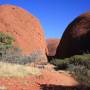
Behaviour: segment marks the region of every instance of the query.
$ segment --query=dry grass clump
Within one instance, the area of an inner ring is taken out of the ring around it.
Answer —
[[[40,73],[41,73],[39,69],[36,68],[23,65],[15,64],[6,63],[0,62],[0,77],[24,77],[30,75],[40,75]]]

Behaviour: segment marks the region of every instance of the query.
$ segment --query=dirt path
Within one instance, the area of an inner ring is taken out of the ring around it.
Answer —
[[[40,84],[55,85],[69,86],[73,86],[78,84],[73,78],[62,73],[63,74],[57,73],[59,72],[53,71],[43,70],[42,73],[42,75],[38,76],[31,76],[23,78],[17,78],[13,77],[9,78],[10,77],[4,77],[0,78],[0,86],[6,88],[6,90],[40,90]]]

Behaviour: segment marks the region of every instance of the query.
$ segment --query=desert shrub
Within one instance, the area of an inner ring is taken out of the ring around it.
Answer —
[[[69,60],[68,69],[69,71],[73,72],[73,76],[78,80],[76,81],[79,81],[82,86],[90,87],[90,54],[85,54],[81,55],[77,55],[73,56],[70,58],[67,59]]]
[[[13,47],[7,48],[9,49],[2,50],[1,54],[2,52],[2,55],[0,57],[0,61],[5,62],[12,63],[21,64],[25,64],[29,63],[34,62],[34,58],[32,58],[32,55],[27,55],[29,56],[23,55],[21,54],[21,50],[18,48],[11,46]]]
[[[45,54],[43,53],[39,50],[36,51],[29,55],[28,56],[24,55],[21,54],[21,50],[18,48],[13,46],[13,42],[16,40],[12,38],[14,37],[11,37],[10,35],[0,32],[0,61],[4,62],[13,63],[21,64],[25,64],[37,61],[38,60],[45,60],[46,58]]]
[[[1,53],[0,57],[0,61],[5,62],[11,63],[22,64],[27,64],[33,62],[43,61],[41,60],[45,61],[46,57],[45,54],[41,54],[43,53],[38,51],[36,52],[31,53],[33,54],[27,55],[22,55],[21,50],[20,49],[13,46],[7,49],[5,47],[0,50],[0,55]]]
[[[2,54],[6,53],[7,49],[11,48],[13,44],[14,40],[14,38],[9,35],[2,32],[0,32],[0,56],[2,56]]]
[[[82,66],[80,65],[87,67],[85,68],[90,69],[90,54],[85,54],[81,55],[76,55],[69,58],[62,59],[58,59],[54,58],[49,62],[57,66],[61,66],[66,65],[68,67],[66,68],[77,66]]]
[[[0,32],[0,45],[5,45],[3,46],[8,45],[12,45],[13,41],[14,43],[14,38],[10,35],[6,34],[2,32]]]
[[[85,54],[81,55],[76,55],[69,58],[63,59],[54,59],[50,62],[53,64],[57,66],[59,70],[62,69],[63,68],[65,71],[66,70],[70,71],[75,79],[77,79],[77,81],[79,81],[82,86],[86,87],[90,87],[90,54]],[[62,68],[59,67],[60,65]],[[64,68],[63,67],[65,67],[66,65],[66,68]]]
[[[30,58],[35,61],[38,60],[46,60],[46,56],[41,50],[38,50],[34,51],[34,52],[30,54]]]
[[[24,60],[28,58],[29,57],[23,56],[21,54],[21,50],[18,48],[13,46],[14,41],[15,41],[13,37],[9,35],[2,32],[0,32],[0,61],[4,62],[15,63],[24,63]]]
[[[53,59],[53,61],[52,59],[50,63],[56,65],[54,66],[58,66],[56,67],[57,71],[59,69],[67,69],[68,67],[68,63],[69,63],[67,59],[63,60],[64,59]]]
[[[79,81],[82,86],[90,87],[90,70],[88,69],[84,66],[74,66],[76,67],[72,68],[74,78],[78,80],[76,81]]]
[[[11,47],[7,49],[3,48],[5,49],[0,50],[1,56],[0,57],[0,61],[5,62],[11,63],[22,64],[27,64],[32,62],[36,62],[37,60],[37,62],[41,60],[44,60],[45,58],[42,53],[38,51],[39,52],[33,52],[32,54],[28,55],[23,55],[21,54],[21,50],[18,48],[11,46],[13,47]]]
[[[90,69],[90,54],[84,54],[82,55],[76,55],[70,58],[69,57],[69,62],[70,64],[79,65],[85,66],[86,68]]]

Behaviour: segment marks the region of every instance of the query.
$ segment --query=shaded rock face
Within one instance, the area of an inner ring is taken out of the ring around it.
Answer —
[[[60,40],[61,39],[51,38],[46,40],[47,44],[48,52],[48,56],[55,56],[57,47],[58,47]]]
[[[28,53],[28,55],[36,51],[40,51],[39,50],[43,53],[45,54],[46,52],[46,43],[44,35],[44,33],[39,22],[36,18],[26,11],[16,6],[8,5],[1,5],[0,8],[0,32],[8,33],[12,35],[15,39],[15,46],[18,46],[22,51],[22,53],[27,55]]]
[[[64,33],[62,37],[58,47],[57,50],[56,57],[63,58],[69,57],[77,54],[89,53],[90,51],[90,12],[83,14],[78,17],[73,21],[69,24]]]

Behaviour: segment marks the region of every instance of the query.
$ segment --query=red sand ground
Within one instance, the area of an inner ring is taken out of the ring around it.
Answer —
[[[41,76],[31,76],[23,78],[13,78],[15,77],[9,78],[10,77],[7,78],[3,77],[5,78],[0,78],[0,86],[2,86],[6,87],[6,90],[40,90],[40,84],[45,84],[50,85],[48,84],[55,85],[69,86],[73,86],[78,84],[73,78],[64,74],[61,74],[57,72],[53,71],[52,72],[50,71],[44,70],[43,69],[42,74]]]

